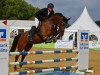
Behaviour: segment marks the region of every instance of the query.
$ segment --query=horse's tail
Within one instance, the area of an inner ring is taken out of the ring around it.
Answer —
[[[10,52],[15,52],[18,42],[19,39],[21,35],[17,35],[17,37],[16,35],[12,44],[12,46],[10,50]]]

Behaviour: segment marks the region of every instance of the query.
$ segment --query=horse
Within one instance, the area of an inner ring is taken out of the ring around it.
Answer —
[[[57,40],[52,42],[56,42],[59,38],[63,36],[66,25],[68,25],[68,20],[69,22],[70,18],[67,19],[64,15],[63,17],[63,14],[59,13],[55,13],[55,14],[42,21],[41,22],[39,25],[39,27],[37,31],[35,33],[33,37],[34,38],[32,42],[28,40],[28,37],[29,31],[27,31],[23,33],[16,36],[15,36],[14,40],[12,44],[12,46],[10,50],[10,52],[15,52],[15,51],[17,47],[17,52],[22,52],[22,51],[26,52],[30,50],[32,48],[33,44],[37,44],[45,42],[48,43],[48,40],[55,40],[55,39]],[[15,58],[15,62],[17,62],[19,58],[20,55],[16,55]],[[23,62],[23,61],[26,56],[27,55],[22,55],[21,62]],[[18,67],[14,66],[14,70],[17,70],[17,68]],[[22,65],[19,66],[22,67]]]

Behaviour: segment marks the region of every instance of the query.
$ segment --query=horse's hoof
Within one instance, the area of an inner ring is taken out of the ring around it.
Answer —
[[[19,65],[20,68],[22,68],[22,65]]]
[[[16,69],[18,68],[14,67],[14,71],[18,70]]]
[[[47,44],[47,43],[51,43],[52,41],[51,40],[49,41],[44,42]]]

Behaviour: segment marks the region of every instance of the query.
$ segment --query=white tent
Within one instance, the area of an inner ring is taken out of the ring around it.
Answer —
[[[74,24],[73,24],[68,28],[67,29],[67,30],[72,31],[76,31],[80,29],[85,30],[89,30],[91,32],[100,32],[100,29],[96,24],[91,18],[89,15],[89,14],[86,7],[85,7],[82,14],[81,15]]]
[[[89,39],[90,37],[89,46],[91,48],[100,48],[100,29],[98,25],[92,20],[88,12],[86,7],[85,7],[82,13],[78,19],[77,19],[75,23],[73,23],[70,27],[66,29],[63,37],[63,40],[67,42],[69,40],[70,36],[79,30],[89,30],[90,32]],[[56,44],[56,47],[59,46],[57,42]],[[71,43],[68,44],[68,43],[65,44],[68,45]],[[73,44],[72,43],[72,45],[73,45]]]

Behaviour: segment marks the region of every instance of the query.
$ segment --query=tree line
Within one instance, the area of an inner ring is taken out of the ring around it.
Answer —
[[[27,20],[32,19],[30,20],[34,19],[34,13],[38,11],[39,9],[40,8],[33,7],[30,3],[29,5],[26,1],[25,3],[25,0],[0,0],[0,18],[1,20],[5,19],[14,20],[19,20],[17,19],[22,20]]]

